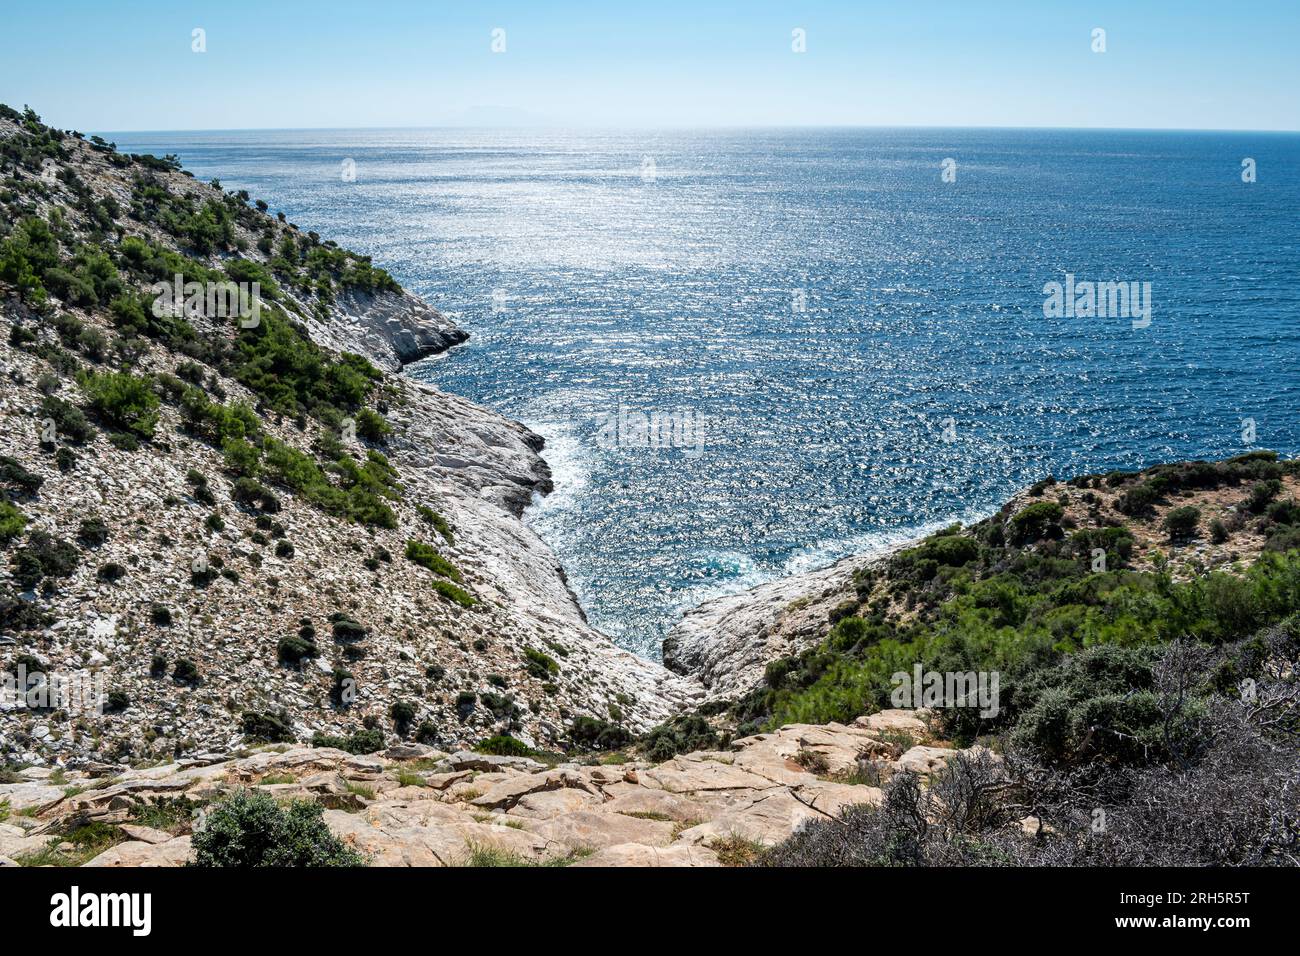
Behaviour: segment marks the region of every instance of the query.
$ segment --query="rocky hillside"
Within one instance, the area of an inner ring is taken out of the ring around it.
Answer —
[[[764,684],[765,669],[774,662],[797,657],[822,643],[841,619],[874,616],[903,625],[933,615],[965,582],[949,583],[963,571],[976,578],[992,578],[1044,558],[1063,562],[1056,572],[1069,577],[1099,574],[1098,582],[1161,571],[1177,582],[1199,579],[1212,571],[1240,574],[1266,552],[1281,554],[1300,546],[1300,462],[1278,460],[1273,452],[1254,452],[1222,463],[1194,462],[1158,466],[1139,473],[1116,472],[1040,482],[1007,501],[996,516],[967,528],[953,527],[885,553],[850,557],[822,570],[776,580],[742,593],[717,598],[689,612],[664,641],[664,661],[674,671],[701,679],[712,702],[735,699]],[[1095,566],[1093,553],[1100,546],[1107,560]],[[1171,524],[1171,513],[1180,511],[1185,525]]]
[[[104,717],[6,703],[0,714],[0,763],[74,766],[192,758],[261,740],[345,743],[353,750],[374,750],[402,736],[453,750],[502,733],[548,748],[619,742],[660,722],[698,697],[698,684],[618,649],[586,625],[552,553],[518,518],[525,504],[551,487],[539,437],[515,422],[399,375],[400,365],[464,340],[465,334],[366,260],[288,222],[245,194],[193,180],[174,159],[124,155],[107,143],[52,129],[7,107],[0,110],[0,488],[0,666],[72,679],[99,675],[110,694]],[[229,282],[261,286],[257,320],[157,293],[178,275],[205,288]]]

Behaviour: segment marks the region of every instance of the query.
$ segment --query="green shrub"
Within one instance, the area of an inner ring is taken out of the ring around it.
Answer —
[[[193,836],[194,866],[207,867],[350,867],[363,865],[364,859],[333,835],[323,821],[323,808],[313,801],[297,800],[282,808],[271,795],[254,791],[241,791],[213,806]]]
[[[357,434],[363,439],[376,443],[383,443],[392,431],[391,427],[383,416],[368,408],[363,408],[356,414],[356,426]]]
[[[125,372],[105,372],[82,375],[80,383],[93,408],[107,423],[146,438],[152,437],[158,418],[159,399],[148,380]]]
[[[78,535],[78,540],[84,547],[91,548],[100,547],[109,540],[109,530],[107,524],[97,516],[81,520]]]
[[[59,578],[71,575],[80,562],[79,552],[74,545],[38,529],[30,533],[24,546],[16,550],[11,561],[15,583],[25,589],[32,589],[45,577]]]
[[[407,701],[395,701],[390,707],[390,716],[394,723],[395,730],[399,737],[405,737],[408,730],[416,715],[415,707]]]
[[[28,519],[16,506],[0,498],[0,546],[6,546],[22,534],[26,526]]]
[[[180,683],[193,685],[199,683],[200,675],[197,665],[191,660],[187,658],[180,658],[173,667],[173,679]]]
[[[241,716],[241,723],[244,735],[253,739],[274,743],[291,742],[296,739],[288,715],[283,712],[276,714],[264,712],[246,711]]]
[[[1170,510],[1166,515],[1164,521],[1164,526],[1173,540],[1183,540],[1191,537],[1195,532],[1199,524],[1201,515],[1200,510],[1193,506],[1185,506]]]
[[[248,479],[255,478],[259,470],[261,455],[261,451],[250,443],[240,438],[229,438],[222,445],[223,456],[226,468],[234,475]]]
[[[280,638],[277,647],[277,657],[280,663],[297,666],[301,664],[302,660],[319,656],[319,648],[314,641],[296,636],[286,636]]]
[[[1246,509],[1253,514],[1261,514],[1280,492],[1282,486],[1280,481],[1275,478],[1253,484],[1245,504]]]
[[[354,643],[365,639],[369,632],[367,628],[345,613],[337,612],[330,617],[332,625],[333,635],[335,640],[341,643]]]
[[[9,456],[0,455],[0,485],[11,489],[19,496],[29,496],[35,494],[44,483],[44,478],[30,471],[15,459]]]
[[[461,582],[462,576],[458,569],[429,545],[413,540],[408,540],[406,544],[405,556],[409,560],[433,572],[456,582]]]
[[[1059,523],[1064,516],[1064,509],[1056,502],[1041,501],[1032,504],[1022,509],[1011,518],[1009,524],[1010,536],[1013,543],[1018,544],[1032,543],[1046,537],[1060,537]]]
[[[680,754],[696,751],[718,749],[720,742],[718,735],[703,718],[695,715],[679,715],[667,723],[653,729],[639,742],[649,761],[662,762]]]
[[[522,757],[532,757],[537,752],[515,737],[505,734],[500,734],[483,740],[474,746],[474,750],[479,753],[501,756]]]
[[[420,504],[416,506],[417,515],[423,520],[433,526],[448,544],[454,544],[454,534],[449,523],[442,515],[425,505]]]
[[[434,580],[433,585],[434,590],[442,596],[462,607],[467,608],[474,606],[478,603],[477,599],[464,590],[449,582],[441,580]]]
[[[560,668],[557,662],[548,655],[532,647],[525,649],[524,654],[529,675],[538,679],[546,679],[560,674]]]
[[[41,400],[40,415],[53,421],[58,434],[67,440],[79,444],[84,443],[94,438],[96,431],[81,410],[67,402],[54,396],[47,396]]]
[[[352,754],[361,755],[374,753],[384,748],[384,739],[382,731],[376,728],[359,730],[346,737],[332,736],[319,733],[314,735],[311,742],[313,747],[329,747],[342,750]]]
[[[1161,497],[1160,487],[1152,481],[1145,481],[1126,490],[1117,500],[1115,506],[1121,513],[1134,517],[1143,517],[1150,514]]]
[[[624,727],[596,718],[580,714],[574,720],[570,730],[570,736],[576,746],[589,749],[612,750],[621,748],[632,742],[632,736]]]

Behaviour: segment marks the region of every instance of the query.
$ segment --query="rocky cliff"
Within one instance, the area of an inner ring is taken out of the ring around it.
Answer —
[[[491,411],[398,375],[402,364],[457,344],[466,334],[364,259],[300,229],[247,196],[191,179],[171,160],[131,156],[7,109],[0,117],[0,312],[3,364],[0,386],[0,467],[5,503],[0,580],[0,661],[6,669],[101,681],[114,697],[102,718],[6,703],[0,714],[0,762],[73,765],[181,758],[256,741],[403,735],[454,748],[503,732],[542,747],[572,745],[575,720],[589,737],[625,738],[660,723],[699,696],[699,684],[621,650],[586,624],[549,549],[519,519],[525,504],[551,487],[539,436]],[[174,272],[201,283],[259,280],[264,307],[257,325],[187,307],[155,314],[152,282],[172,283]]]

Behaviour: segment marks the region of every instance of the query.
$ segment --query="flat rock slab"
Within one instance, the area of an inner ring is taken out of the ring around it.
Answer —
[[[588,857],[573,864],[574,867],[695,867],[700,866],[715,867],[720,865],[715,853],[705,847],[677,844],[667,847],[658,847],[641,844],[622,844],[603,849]]]
[[[103,852],[83,865],[90,867],[182,867],[191,857],[191,838],[184,835],[159,844],[153,844],[141,841],[132,841],[119,844]]]
[[[672,842],[675,823],[632,817],[617,813],[577,811],[548,820],[526,824],[531,832],[570,851],[604,848],[620,844],[631,843],[662,847]]]
[[[522,817],[536,819],[548,819],[562,814],[602,806],[602,797],[582,790],[571,788],[559,789],[528,793],[521,797],[515,805],[509,809],[508,814],[512,817]]]
[[[174,838],[172,834],[146,826],[131,824],[121,824],[120,829],[129,839],[157,845],[169,842]]]

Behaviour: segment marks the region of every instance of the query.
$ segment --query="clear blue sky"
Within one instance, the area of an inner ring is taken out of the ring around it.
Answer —
[[[0,13],[0,102],[31,105],[54,125],[86,131],[435,125],[505,118],[585,126],[851,125],[1032,126],[1266,129],[1300,129],[1300,3],[1295,0],[1092,0],[925,0],[719,3],[706,0],[499,3],[386,0],[211,0],[201,3],[154,0],[11,0]],[[191,30],[206,30],[207,53],[191,53]],[[806,29],[807,53],[791,52],[791,30]],[[1105,28],[1107,52],[1092,53],[1091,32]],[[506,53],[491,52],[492,29],[505,29]]]

